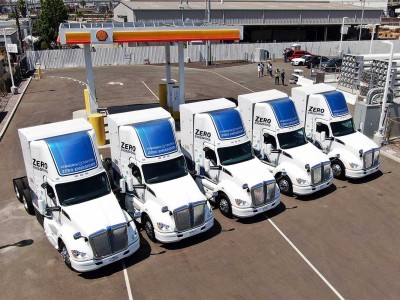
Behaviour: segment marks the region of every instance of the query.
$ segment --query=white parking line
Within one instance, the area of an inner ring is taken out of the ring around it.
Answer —
[[[158,101],[159,99],[159,98],[147,85],[144,81],[141,81],[146,87],[157,99]]]
[[[129,279],[126,268],[125,262],[126,261],[122,260],[123,271],[126,285],[127,289],[128,297],[129,300],[133,300],[132,292],[131,289],[129,281]]]
[[[300,256],[311,268],[324,282],[336,295],[339,299],[343,300],[345,299],[329,282],[318,270],[302,253],[290,240],[277,226],[272,220],[268,219],[268,220],[272,225],[280,234],[289,244]]]
[[[240,86],[245,89],[251,92],[256,92],[239,83],[234,81],[235,80],[232,80],[216,72],[208,70],[198,69],[199,70],[207,72],[212,73],[221,77],[235,84]]]

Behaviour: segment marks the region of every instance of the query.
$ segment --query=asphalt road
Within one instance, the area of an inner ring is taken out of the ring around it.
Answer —
[[[163,245],[150,242],[144,233],[139,251],[124,262],[125,266],[120,262],[88,274],[75,273],[65,267],[57,251],[51,247],[35,218],[26,214],[13,192],[11,179],[25,174],[17,132],[18,128],[70,119],[74,110],[84,109],[82,83],[71,79],[85,81],[85,69],[45,70],[43,79],[32,81],[0,145],[0,168],[2,176],[0,183],[0,286],[2,299],[68,299],[72,298],[91,299],[155,299],[219,299],[223,298],[290,299],[397,299],[400,294],[400,276],[399,239],[400,217],[399,195],[400,169],[398,163],[382,157],[382,172],[365,180],[353,181],[335,181],[331,189],[315,196],[299,199],[282,196],[282,204],[274,210],[255,218],[240,221],[225,218],[215,209],[215,226],[207,233],[179,243]],[[116,110],[128,110],[137,104],[157,104],[158,85],[165,76],[165,69],[159,66],[95,67],[96,88],[100,107],[106,107]],[[276,88],[290,94],[290,86],[275,86],[271,77],[257,78],[255,64],[213,69],[186,69],[186,95],[188,100],[209,99],[224,97],[236,98],[240,94]],[[293,67],[281,64],[288,75]],[[112,81],[121,82],[124,86],[107,84]],[[172,78],[179,79],[175,68]]]

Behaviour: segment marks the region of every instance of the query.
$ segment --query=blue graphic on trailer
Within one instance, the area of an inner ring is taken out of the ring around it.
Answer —
[[[268,104],[271,106],[278,121],[278,123],[281,128],[298,125],[300,123],[294,104],[292,100],[288,98],[282,98],[284,99],[280,99],[269,101],[268,100]]]
[[[83,172],[97,167],[98,165],[94,148],[90,137],[87,132],[78,132],[45,139],[57,168],[59,175],[64,176]]]
[[[336,117],[343,116],[349,114],[349,112],[346,101],[344,97],[343,93],[336,91],[330,91],[332,92],[328,92],[322,93],[326,100],[330,109],[332,117]]]
[[[162,155],[166,155],[177,151],[178,148],[177,145],[172,126],[168,119],[162,119],[133,125],[138,135],[143,149],[146,157],[150,158]]]
[[[240,137],[245,135],[245,131],[243,125],[240,115],[238,111],[234,109],[219,111],[209,113],[212,119],[217,130],[218,135],[221,140],[236,138]]]

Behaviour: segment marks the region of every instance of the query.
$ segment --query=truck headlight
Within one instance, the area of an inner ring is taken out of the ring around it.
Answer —
[[[157,222],[157,226],[159,230],[161,230],[165,231],[169,230],[170,226],[160,222]]]
[[[309,182],[307,180],[300,178],[296,178],[296,182],[300,185],[309,185]]]
[[[248,202],[240,199],[235,199],[236,204],[239,206],[244,206],[248,205]]]
[[[78,260],[86,259],[89,258],[87,254],[88,253],[81,252],[77,250],[72,250],[71,252],[74,258]]]
[[[359,164],[355,163],[349,163],[350,168],[353,169],[360,169],[361,167]]]

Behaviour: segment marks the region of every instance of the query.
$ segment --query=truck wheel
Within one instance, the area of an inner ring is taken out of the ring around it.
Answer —
[[[16,179],[13,181],[14,189],[17,198],[21,203],[23,202],[22,197],[22,191],[24,190],[23,181],[22,183],[21,179]]]
[[[67,248],[63,242],[61,240],[60,245],[60,253],[61,257],[66,265],[69,269],[74,270],[72,267],[71,262],[70,256]]]
[[[230,218],[232,217],[232,209],[231,204],[229,198],[225,195],[222,194],[219,198],[218,201],[218,206],[222,214],[227,217]]]
[[[33,215],[34,215],[34,207],[33,207],[31,195],[29,189],[24,189],[22,193],[22,199],[24,206],[24,207],[28,214]]]
[[[144,224],[144,228],[146,232],[147,235],[152,242],[156,242],[157,241],[155,236],[154,229],[153,225],[149,217],[147,216],[145,216],[143,224]]]
[[[289,177],[287,176],[281,176],[278,180],[277,178],[279,188],[280,188],[281,193],[282,193],[288,196],[291,196],[293,192],[293,189],[291,181]]]
[[[344,179],[345,175],[345,168],[343,164],[340,160],[339,160],[336,159],[331,161],[331,166],[333,174],[334,177],[338,179]]]

